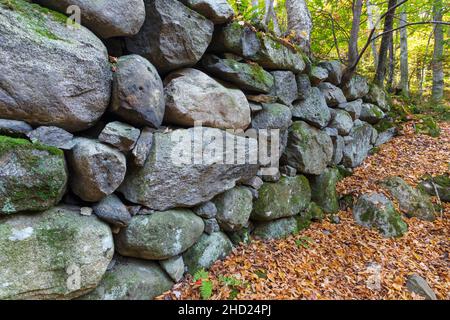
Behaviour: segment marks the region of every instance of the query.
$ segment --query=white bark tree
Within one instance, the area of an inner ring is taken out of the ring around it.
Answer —
[[[375,19],[374,15],[375,15],[374,9],[377,8],[372,4],[370,0],[366,1],[368,20],[369,30],[370,30],[374,29],[375,25]],[[371,42],[371,46],[372,54],[374,59],[374,63],[375,69],[377,69],[378,57],[376,42],[377,41],[373,41]]]
[[[310,54],[310,49],[311,31],[313,26],[312,21],[311,15],[306,4],[305,0],[285,0],[288,22],[288,27],[290,31],[294,33],[294,40],[303,50],[306,54]]]
[[[407,30],[404,26],[407,24],[407,16],[405,8],[403,6],[400,16],[400,27],[404,27],[402,28],[400,30],[400,85],[402,93],[405,97],[409,97],[409,79],[408,56],[408,45]]]
[[[435,102],[440,102],[443,97],[444,80],[443,63],[443,28],[441,24],[436,24],[434,32],[434,47],[432,67],[433,73],[432,100]],[[433,11],[434,21],[441,22],[443,14],[443,0],[434,0]]]

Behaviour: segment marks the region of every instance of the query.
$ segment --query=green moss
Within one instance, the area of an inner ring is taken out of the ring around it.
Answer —
[[[30,173],[25,176],[8,176],[4,186],[0,192],[0,212],[4,214],[10,214],[26,210],[35,211],[45,210],[60,200],[60,195],[66,183],[65,164],[64,156],[61,150],[51,147],[33,144],[26,140],[0,136],[0,158],[11,152],[15,157],[15,161]],[[47,152],[48,156],[43,156],[42,153],[35,151],[43,151]]]
[[[47,28],[48,18],[55,22],[63,24],[67,23],[67,16],[49,9],[40,6],[36,4],[32,4],[26,1],[20,0],[0,0],[0,6],[5,6],[9,9],[18,13],[21,24],[31,29],[38,35],[45,38],[52,40],[63,40]]]
[[[47,151],[49,154],[57,156],[63,156],[64,152],[56,147],[48,146],[37,143],[32,144],[32,143],[25,139],[7,137],[7,136],[0,136],[0,156],[12,149],[16,149],[29,150],[33,149],[43,151]]]

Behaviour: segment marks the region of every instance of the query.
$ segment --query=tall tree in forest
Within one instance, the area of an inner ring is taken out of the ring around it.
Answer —
[[[388,12],[385,19],[384,28],[384,33],[381,42],[378,57],[378,62],[374,82],[383,88],[386,74],[387,60],[387,56],[388,50],[392,40],[392,32],[390,32],[393,28],[394,19],[397,0],[389,0],[388,5]]]
[[[387,87],[388,92],[393,92],[394,88],[395,67],[395,47],[394,43],[397,41],[394,41],[394,37],[391,37],[391,41],[389,45],[389,47],[388,72]]]
[[[295,43],[301,47],[306,54],[310,55],[310,39],[312,27],[313,27],[311,15],[309,11],[305,0],[286,0],[285,2],[288,21],[288,29],[294,33],[294,39]]]
[[[400,82],[401,92],[405,97],[409,97],[409,79],[408,56],[408,47],[407,30],[405,26],[407,23],[407,15],[405,7],[403,7],[400,16],[400,22],[399,24],[401,28],[400,31]]]
[[[367,15],[369,30],[375,29],[375,25],[374,12],[375,5],[372,4],[370,0],[367,0],[366,3],[367,11]],[[378,56],[377,52],[376,41],[372,41],[371,44],[372,54],[373,56],[375,69],[377,68],[378,60]]]
[[[443,97],[444,80],[443,65],[443,28],[441,24],[436,24],[434,31],[434,47],[432,67],[433,73],[432,98],[433,102],[440,102]],[[438,22],[442,22],[443,10],[443,0],[434,0],[433,11],[434,21]]]
[[[352,25],[349,42],[348,51],[348,65],[353,65],[357,61],[359,53],[358,50],[358,40],[360,28],[362,8],[363,6],[363,0],[353,0],[352,10],[353,12],[353,18]]]

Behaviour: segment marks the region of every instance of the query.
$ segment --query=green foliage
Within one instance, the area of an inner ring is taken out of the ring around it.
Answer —
[[[200,280],[207,280],[209,278],[209,274],[206,270],[202,268],[195,273],[193,277],[194,282],[196,282]]]
[[[213,289],[213,285],[212,281],[208,280],[202,280],[202,282],[200,288],[200,294],[202,298],[202,299],[207,300],[212,296]]]
[[[193,277],[194,282],[200,282],[200,287],[199,289],[202,299],[207,300],[212,296],[213,290],[213,284],[211,280],[209,280],[209,274],[206,270],[202,268],[195,273]]]
[[[433,117],[429,116],[424,116],[419,123],[416,124],[416,131],[417,133],[421,133],[429,135],[433,137],[439,137],[441,131],[439,126]]]

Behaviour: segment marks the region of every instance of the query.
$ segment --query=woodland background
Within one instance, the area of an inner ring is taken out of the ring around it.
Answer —
[[[313,27],[304,22],[301,27],[305,29],[300,36],[308,38],[310,33],[310,52],[312,60],[338,59],[347,67],[352,65],[352,53],[358,55],[368,43],[367,50],[363,53],[355,71],[362,74],[384,86],[386,90],[394,96],[403,113],[425,114],[430,113],[437,115],[444,120],[449,120],[449,111],[450,89],[446,84],[449,78],[449,57],[448,53],[449,41],[449,3],[445,0],[392,0],[388,1],[364,0],[229,0],[241,19],[249,22],[290,41],[296,36],[292,22],[301,12],[293,12],[296,8],[307,6]],[[383,38],[387,38],[385,48],[385,65],[380,75],[377,69]],[[392,27],[386,24],[387,12],[392,14]],[[370,36],[373,41],[368,41]]]

